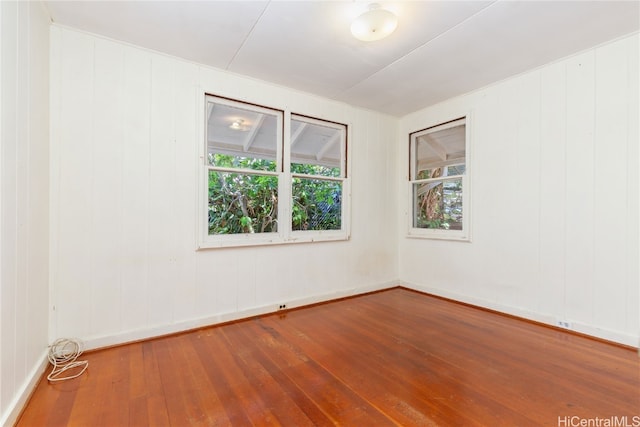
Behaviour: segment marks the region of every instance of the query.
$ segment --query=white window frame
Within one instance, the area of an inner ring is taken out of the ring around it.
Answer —
[[[203,92],[198,105],[203,107],[199,127],[201,131],[199,140],[198,161],[200,171],[198,175],[199,185],[197,211],[198,237],[197,250],[216,248],[233,247],[348,240],[350,236],[350,225],[351,191],[349,172],[349,139],[351,126],[334,121],[317,118],[298,113],[293,113],[286,108],[268,107],[245,101],[207,93]],[[337,181],[342,183],[342,210],[340,230],[303,230],[293,231],[291,222],[292,208],[292,175],[290,171],[290,133],[292,116],[301,118],[306,121],[316,122],[325,126],[336,127],[340,126],[345,130],[341,143],[341,177],[330,178],[314,175],[298,175],[307,178]],[[241,169],[228,169],[213,167],[208,164],[207,142],[207,104],[210,99],[230,105],[252,110],[267,109],[271,114],[275,111],[282,112],[278,126],[277,163],[276,172],[248,171]],[[209,204],[208,195],[209,187],[208,178],[210,170],[216,170],[237,173],[243,172],[278,176],[278,231],[271,233],[246,233],[210,235],[208,225],[208,214]]]
[[[341,131],[342,136],[340,140],[340,152],[344,154],[341,159],[339,177],[327,177],[318,175],[294,174],[290,172],[291,161],[286,161],[285,170],[289,176],[289,207],[292,200],[292,188],[293,178],[296,177],[336,182],[340,182],[342,186],[341,213],[341,230],[290,230],[289,241],[296,241],[346,240],[349,236],[349,220],[350,193],[347,162],[348,134],[349,125],[321,119],[319,119],[301,114],[291,113],[290,118],[300,120],[305,122],[333,128]],[[291,143],[290,139],[286,142],[285,156],[290,159],[290,151]],[[289,227],[291,227],[291,212],[288,217],[289,223]]]
[[[409,206],[406,217],[407,221],[407,236],[412,238],[435,239],[461,241],[471,242],[471,187],[470,183],[471,169],[471,113],[466,113],[465,115],[441,121],[424,128],[409,133],[409,146],[408,201]],[[417,169],[415,165],[417,138],[424,135],[460,125],[463,122],[465,126],[465,173],[461,175],[418,180],[416,177]],[[462,225],[462,230],[429,229],[413,227],[415,223],[414,190],[414,184],[425,182],[433,182],[460,179],[462,183],[462,204],[463,208]]]

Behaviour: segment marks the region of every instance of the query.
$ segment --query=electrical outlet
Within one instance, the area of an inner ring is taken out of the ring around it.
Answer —
[[[286,304],[281,304],[278,306],[278,310],[285,310],[287,308]]]
[[[564,320],[558,320],[557,322],[557,326],[564,329],[572,329],[572,325],[571,322]]]

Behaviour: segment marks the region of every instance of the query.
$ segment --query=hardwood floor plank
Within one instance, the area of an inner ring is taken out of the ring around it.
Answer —
[[[266,332],[260,331],[244,335],[241,329],[238,333],[240,339],[253,342],[253,357],[266,373],[267,372],[274,382],[280,386],[287,397],[308,419],[310,424],[315,425],[328,425],[333,424],[329,416],[323,412],[307,394],[282,370],[272,361],[270,357],[255,344]],[[280,417],[286,417],[286,414],[279,414]],[[250,321],[247,325],[254,328]],[[277,393],[276,398],[281,395]]]
[[[207,395],[210,391],[206,383],[202,383],[194,373],[194,359],[190,359],[185,355],[184,348],[188,341],[184,336],[177,336],[165,341],[156,343],[154,347],[158,363],[163,392],[171,425],[207,425],[207,411],[206,402],[200,398]]]
[[[365,400],[347,386],[330,372],[324,369],[312,359],[306,356],[304,351],[280,337],[279,333],[275,329],[267,328],[260,322],[253,322],[248,328],[243,327],[242,330],[254,336],[258,335],[261,330],[267,331],[256,342],[263,354],[273,365],[275,369],[280,369],[287,378],[308,396],[323,413],[328,418],[338,424],[344,419],[360,420],[365,425],[395,425]]]
[[[562,368],[553,365],[558,358],[541,349],[540,344],[554,343],[546,338],[542,340],[537,338],[532,341],[532,335],[523,339],[522,327],[541,330],[546,333],[555,331],[512,319],[508,327],[497,325],[485,326],[489,321],[483,316],[485,325],[479,328],[473,323],[467,324],[462,333],[457,333],[458,337],[467,337],[469,347],[475,350],[471,354],[458,344],[453,343],[447,336],[438,337],[436,341],[446,348],[457,349],[446,354],[446,358],[456,363],[456,369],[466,371],[468,375],[475,375],[474,381],[483,386],[490,385],[483,391],[489,395],[493,389],[500,393],[509,393],[513,397],[510,404],[520,406],[519,411],[529,414],[537,414],[541,412],[527,407],[526,403],[537,402],[547,400],[551,409],[556,402],[558,411],[566,410],[566,405],[560,403],[569,396],[575,397],[580,387],[576,388],[572,382],[558,382],[558,372],[567,379],[572,379],[567,371],[578,366],[584,375],[584,369],[571,358],[566,358],[571,362]],[[611,395],[619,391],[618,385],[603,391],[603,398],[609,400]],[[532,395],[529,384],[539,385],[540,392],[534,395],[533,402],[527,397]],[[411,339],[414,345],[421,346],[427,345],[422,337],[416,336]],[[482,376],[483,368],[490,368],[494,376]],[[529,370],[527,362],[535,361],[536,370]],[[637,377],[636,388],[627,390],[630,396],[637,395]],[[599,407],[598,402],[590,402],[586,407]],[[481,358],[477,355],[490,353],[492,358]],[[584,391],[589,393],[595,385],[591,384]],[[518,334],[514,333],[513,328],[518,328]],[[463,318],[471,318],[468,312]],[[590,380],[582,377],[582,381],[589,382]],[[445,324],[436,329],[446,328]],[[573,404],[574,412],[578,405]],[[500,352],[492,351],[498,347]],[[625,399],[616,399],[617,403]],[[466,365],[473,369],[466,370]],[[465,308],[474,312],[478,310]],[[503,331],[509,332],[505,337]],[[628,355],[633,353],[624,351]]]
[[[270,334],[261,329],[256,329],[254,322],[248,322],[240,327],[237,325],[230,325],[229,332],[234,332],[239,339],[246,343],[250,343],[252,350],[251,356],[276,383],[281,384],[286,392],[287,397],[295,408],[294,413],[301,422],[319,425],[327,425],[329,420],[326,415],[316,404],[313,400],[309,399],[304,390],[297,386],[286,373],[277,363],[273,363],[273,359],[269,355],[270,349],[266,353],[260,343],[270,342]],[[289,413],[283,413],[278,415],[286,426]],[[302,413],[309,421],[303,421]],[[296,364],[301,363],[299,360],[293,363]]]
[[[131,397],[129,405],[129,419],[127,425],[134,426],[143,426],[150,425],[150,422],[148,414],[147,397]]]
[[[128,409],[128,379],[129,375],[128,364],[129,346],[122,346],[113,349],[109,354],[98,353],[93,357],[85,374],[87,381],[81,384],[67,425],[82,426],[90,425],[95,427],[104,426],[110,426],[127,424],[129,416]]]
[[[38,406],[32,411],[25,411],[22,415],[19,421],[23,421],[25,426],[64,426],[68,425],[68,421],[75,401],[78,388],[78,384],[82,382],[83,378],[52,384],[47,383],[46,375],[51,371],[50,366],[34,391],[34,395],[42,396],[38,401]]]
[[[145,386],[145,380],[148,375],[139,375],[138,373],[144,373],[145,366],[144,361],[144,349],[143,345],[131,345],[129,356],[129,371],[130,375],[129,388],[129,420],[128,424],[132,426],[141,426],[149,424],[147,401],[147,394]]]
[[[626,416],[631,422],[640,418],[640,357],[630,349],[400,288],[128,345],[91,352],[82,356],[90,361],[89,372],[77,379],[53,385],[42,379],[16,425],[20,426],[316,426],[557,426],[562,416],[589,419]]]
[[[430,421],[439,422],[450,418],[452,413],[460,410],[461,405],[465,407],[464,415],[457,416],[467,425],[482,425],[474,415],[474,408],[477,402],[483,400],[484,396],[476,396],[473,400],[471,395],[476,393],[463,385],[439,377],[446,372],[433,370],[428,362],[421,357],[417,360],[412,361],[395,345],[380,345],[375,336],[370,336],[370,331],[375,331],[375,328],[356,328],[357,319],[344,316],[334,312],[332,319],[332,327],[326,334],[321,336],[318,331],[312,333],[323,348],[343,348],[352,353],[353,342],[359,344],[355,357],[349,357],[338,353],[330,354],[324,364],[332,371],[341,370],[349,382],[357,381],[353,376],[361,372],[367,372],[366,376],[360,378],[361,390],[368,390],[380,384],[384,390],[392,391],[394,396],[400,396],[402,402],[412,402],[419,407],[427,407],[429,411],[423,411]],[[426,393],[432,383],[438,385],[437,393]],[[495,416],[506,409],[496,407],[489,414]],[[291,322],[300,328],[300,322],[293,318]],[[486,403],[478,412],[486,413]],[[376,377],[376,372],[384,372],[382,376]],[[519,414],[513,413],[511,418],[518,418]],[[492,419],[483,420],[486,426]],[[377,398],[371,395],[370,400]],[[354,330],[353,334],[346,330]],[[348,362],[340,366],[344,361]]]
[[[235,350],[234,355],[238,360],[238,364],[244,375],[250,382],[265,402],[269,402],[271,411],[278,423],[283,424],[289,423],[298,426],[310,426],[314,425],[311,421],[286,390],[261,362],[261,356],[255,346],[255,340],[259,338],[253,334],[249,337],[229,327],[225,332],[225,338]]]
[[[133,344],[131,345],[142,348],[143,362],[143,377],[141,383],[136,380],[136,385],[143,394],[135,399],[144,398],[145,404],[147,410],[146,414],[149,426],[169,426],[170,424],[167,406],[159,368],[158,362],[154,348],[156,344],[163,340],[156,340]],[[132,371],[132,375],[140,378],[140,371]]]
[[[242,379],[233,377],[230,373],[236,371],[229,360],[228,351],[222,338],[222,329],[216,329],[204,339],[194,342],[194,346],[199,359],[221,402],[223,402],[222,408],[226,414],[229,424],[242,426],[247,425],[251,425],[251,421],[247,416],[243,407],[242,395],[242,391],[238,389],[238,385],[242,383]]]

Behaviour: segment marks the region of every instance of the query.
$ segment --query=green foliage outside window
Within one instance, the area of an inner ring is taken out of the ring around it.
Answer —
[[[293,177],[292,230],[337,230],[341,229],[341,210],[342,188],[342,182]]]
[[[277,231],[277,206],[278,180],[276,176],[209,171],[209,234],[260,233]]]
[[[240,157],[213,153],[209,158],[209,164],[224,168],[245,169],[239,173],[209,170],[208,213],[208,222],[209,234],[230,234],[278,232],[278,177],[274,175],[266,175],[259,172],[272,169],[273,160]],[[341,214],[342,182],[338,181],[294,176],[292,180],[292,230],[341,230]],[[296,174],[332,177],[340,176],[340,169],[317,165],[292,164],[292,173]],[[254,169],[256,173],[246,172]]]
[[[434,182],[417,185],[427,187],[428,191],[420,191],[416,198],[416,220],[415,227],[420,228],[433,229],[456,230],[462,229],[462,217],[463,213],[462,198],[462,179],[455,179],[457,180]]]

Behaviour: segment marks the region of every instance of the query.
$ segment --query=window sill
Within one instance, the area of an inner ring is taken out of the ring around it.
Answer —
[[[206,238],[198,243],[197,250],[202,250],[241,247],[281,245],[304,243],[347,241],[350,239],[350,235],[343,231],[335,232],[328,232],[315,232],[311,234],[307,232],[292,232],[290,236],[286,237],[275,234],[271,236],[258,236],[255,234],[242,234],[230,236],[219,236]]]
[[[458,231],[438,230],[411,229],[406,236],[407,238],[418,239],[441,240],[471,242],[471,237],[469,233]]]

